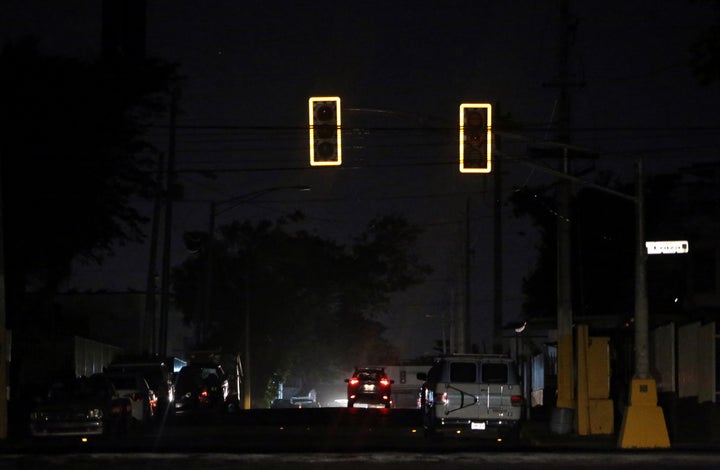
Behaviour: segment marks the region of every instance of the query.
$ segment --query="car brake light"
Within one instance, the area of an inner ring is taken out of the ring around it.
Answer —
[[[358,378],[354,377],[349,380],[349,385],[354,386],[359,384],[359,382]]]
[[[441,398],[440,400],[443,405],[447,405],[448,403],[448,395],[446,392],[441,394]]]
[[[518,406],[522,405],[523,401],[523,400],[522,396],[518,395],[515,395],[511,396],[511,405],[514,406]]]
[[[386,378],[382,378],[380,381],[380,385],[384,386],[385,387],[389,386],[390,384],[389,380]]]
[[[202,402],[207,402],[209,397],[209,395],[207,389],[202,389],[200,393],[198,395],[198,400]]]

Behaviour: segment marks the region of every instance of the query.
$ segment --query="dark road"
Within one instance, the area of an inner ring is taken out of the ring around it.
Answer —
[[[621,451],[613,447],[610,438],[577,448],[540,446],[526,435],[516,446],[474,436],[447,436],[441,439],[428,439],[423,435],[419,410],[323,408],[315,409],[252,410],[228,415],[207,415],[169,418],[162,424],[126,435],[83,441],[79,438],[51,439],[32,439],[24,436],[8,440],[0,457],[0,468],[25,468],[46,467],[79,469],[90,468],[152,468],[169,466],[177,470],[196,468],[224,469],[250,465],[255,469],[266,468],[365,468],[369,465],[386,468],[477,468],[549,468],[719,468],[720,454],[712,451]]]

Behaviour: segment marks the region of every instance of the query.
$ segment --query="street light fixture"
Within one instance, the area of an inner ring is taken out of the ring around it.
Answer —
[[[292,186],[275,186],[243,194],[229,199],[218,201],[211,201],[208,225],[208,236],[206,254],[206,267],[204,293],[204,315],[202,339],[207,339],[209,328],[212,307],[211,300],[212,275],[214,263],[213,250],[212,246],[214,238],[216,216],[235,208],[240,205],[251,202],[268,193],[287,190],[306,191],[312,190],[309,186],[299,185]],[[251,409],[251,390],[250,333],[250,316],[249,303],[246,298],[245,307],[245,329],[243,375],[243,392],[244,398],[243,409]]]

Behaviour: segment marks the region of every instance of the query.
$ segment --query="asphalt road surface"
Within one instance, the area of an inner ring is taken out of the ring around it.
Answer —
[[[720,468],[720,453],[711,451],[622,451],[611,447],[564,449],[544,447],[525,441],[512,446],[475,436],[451,436],[441,439],[428,439],[423,436],[418,410],[324,408],[326,409],[254,410],[231,415],[203,415],[169,419],[150,428],[136,430],[124,436],[84,441],[78,438],[56,439],[32,439],[27,436],[19,436],[5,442],[0,461],[1,468],[41,468],[104,469],[121,468],[220,469],[252,466],[253,470],[268,468],[318,469],[345,468],[476,468],[481,464],[484,469],[547,468]]]

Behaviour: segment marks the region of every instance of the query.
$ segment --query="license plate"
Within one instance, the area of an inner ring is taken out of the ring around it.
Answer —
[[[375,387],[373,384],[367,384],[363,386],[363,390],[366,391],[374,391]]]
[[[471,422],[471,430],[485,430],[486,428],[486,426],[484,422]]]

